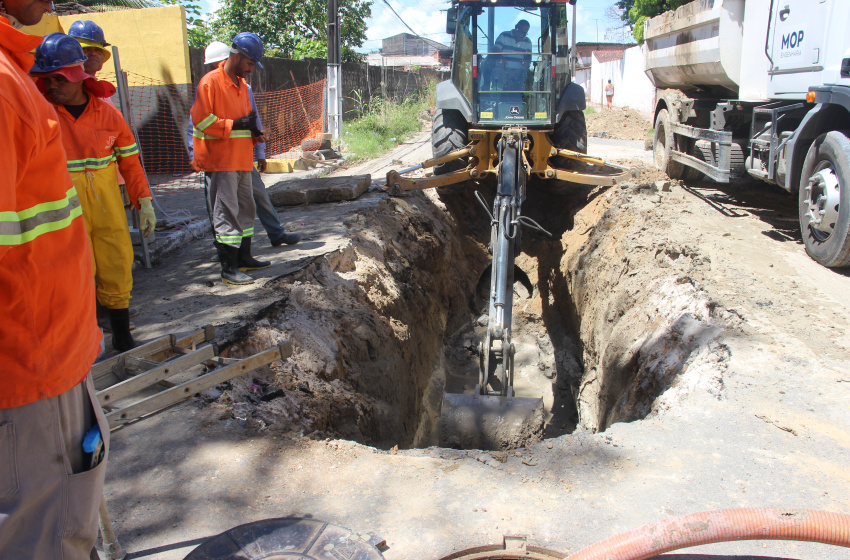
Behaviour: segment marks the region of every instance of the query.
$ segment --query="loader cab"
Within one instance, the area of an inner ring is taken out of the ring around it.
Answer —
[[[460,1],[452,17],[456,17],[455,30],[455,50],[452,69],[452,81],[473,108],[472,125],[486,128],[513,125],[540,128],[552,128],[558,99],[570,81],[566,2],[520,2],[513,0],[490,0],[485,2]]]

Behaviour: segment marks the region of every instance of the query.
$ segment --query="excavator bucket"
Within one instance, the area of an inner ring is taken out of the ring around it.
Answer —
[[[502,450],[528,446],[542,439],[544,419],[542,398],[479,395],[478,391],[474,394],[445,393],[442,405],[440,424],[440,446],[461,449]]]

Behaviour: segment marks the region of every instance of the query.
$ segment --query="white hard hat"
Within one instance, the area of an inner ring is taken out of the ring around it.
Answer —
[[[214,41],[207,46],[205,50],[205,57],[204,64],[212,64],[227,59],[230,55],[230,48],[225,43],[218,41]]]

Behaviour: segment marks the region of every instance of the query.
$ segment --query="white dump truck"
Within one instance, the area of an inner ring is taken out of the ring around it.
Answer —
[[[686,180],[704,177],[720,182],[747,175],[778,185],[798,197],[799,221],[806,250],[813,259],[827,267],[850,266],[850,92],[850,0],[697,0],[645,22],[646,72],[658,89],[653,146],[655,163],[671,177]]]

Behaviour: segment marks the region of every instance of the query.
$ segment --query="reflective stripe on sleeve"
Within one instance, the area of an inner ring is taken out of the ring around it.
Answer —
[[[130,144],[132,145],[121,147],[115,147],[114,151],[118,156],[122,157],[126,157],[140,153],[137,143]]]
[[[113,161],[115,161],[116,157],[114,153],[103,158],[90,158],[78,160],[68,160],[67,165],[69,172],[78,171],[84,171],[90,169],[104,169]]]
[[[209,126],[217,120],[217,118],[214,114],[210,114],[200,122],[196,126],[197,129],[201,131],[205,130]]]
[[[82,215],[82,211],[76,190],[73,186],[66,193],[65,199],[42,203],[18,212],[12,211],[0,212],[0,245],[19,245],[33,240],[42,234],[62,229],[70,225],[74,219]]]
[[[252,135],[251,131],[245,130],[233,130],[230,134],[230,138],[250,138],[253,136]]]
[[[206,134],[202,131],[195,127],[193,127],[193,137],[206,140],[215,139],[220,139],[217,137]]]

